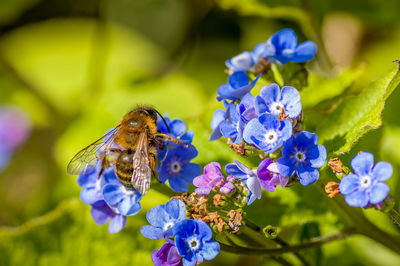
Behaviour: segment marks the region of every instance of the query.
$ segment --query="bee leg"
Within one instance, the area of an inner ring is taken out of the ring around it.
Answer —
[[[104,170],[107,166],[107,162],[105,152],[103,152],[101,156],[101,168],[98,175],[98,180],[102,174],[104,171]]]
[[[157,177],[156,172],[157,164],[158,160],[158,156],[157,151],[154,147],[150,147],[148,153],[149,151],[149,165],[152,171],[153,176]],[[157,178],[156,177],[157,181],[159,181],[161,184],[161,181]]]
[[[98,178],[100,178],[100,177],[104,171],[107,166],[107,161],[106,152],[103,152],[101,156],[101,168],[98,175]],[[110,152],[119,154],[122,151],[118,149],[114,149],[114,148],[112,149],[107,150]]]
[[[160,134],[156,134],[155,137],[161,139],[163,141],[170,141],[175,143],[179,145],[185,146],[186,147],[190,147],[190,145],[185,144],[176,139],[169,136],[165,134],[159,133]]]

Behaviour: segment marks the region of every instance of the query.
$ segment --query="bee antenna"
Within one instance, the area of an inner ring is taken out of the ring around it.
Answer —
[[[168,133],[170,133],[170,130],[167,123],[166,122],[163,116],[156,110],[155,109],[156,112],[161,118],[165,125],[167,129]]]

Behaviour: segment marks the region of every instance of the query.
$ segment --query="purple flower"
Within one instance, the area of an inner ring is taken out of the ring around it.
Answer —
[[[102,190],[103,197],[105,202],[111,207],[117,209],[119,213],[125,216],[131,216],[137,214],[141,208],[140,201],[142,197],[137,191],[132,188],[124,186],[117,178],[113,166],[105,170],[104,174],[105,184]]]
[[[247,204],[250,205],[256,198],[260,200],[262,193],[259,179],[254,171],[241,163],[235,159],[235,163],[227,164],[225,168],[226,172],[230,175],[239,178],[244,182],[251,193],[249,196],[249,199]]]
[[[161,164],[159,175],[159,180],[163,183],[165,183],[167,179],[171,188],[176,192],[182,193],[188,191],[188,184],[192,184],[195,177],[201,174],[201,165],[194,163],[189,162],[198,155],[198,153],[194,146],[186,147],[181,145],[177,145],[170,149]]]
[[[315,182],[319,177],[319,171],[315,168],[320,168],[325,165],[327,154],[325,147],[322,145],[317,145],[318,139],[318,135],[306,131],[302,131],[295,137],[293,136],[284,143],[282,150],[282,158],[277,159],[277,166],[280,174],[284,176],[291,177],[295,171],[302,185],[309,185]]]
[[[283,143],[291,137],[292,133],[292,123],[287,119],[283,119],[281,122],[278,117],[268,113],[261,115],[258,119],[254,119],[249,122],[244,129],[243,136],[244,140],[248,143],[253,145],[266,153],[272,153],[282,146]]]
[[[260,76],[260,75],[254,80],[250,83],[249,79],[246,73],[242,71],[234,72],[234,73],[228,77],[228,84],[224,84],[219,87],[217,91],[218,95],[217,100],[220,101],[225,99],[234,101],[239,100],[247,93],[252,89]]]
[[[311,41],[306,41],[301,44],[297,45],[297,37],[293,30],[289,29],[283,29],[273,34],[267,42],[257,45],[252,53],[253,59],[261,56],[267,58],[271,61],[276,60],[283,64],[286,64],[291,61],[299,63],[303,63],[313,59],[316,52],[317,48],[316,44]]]
[[[193,183],[197,188],[195,190],[196,193],[202,195],[208,195],[214,187],[220,183],[224,178],[221,172],[221,168],[219,163],[217,162],[211,162],[204,167],[204,171],[203,175],[198,176],[194,178]]]
[[[389,190],[389,186],[383,182],[392,176],[393,170],[391,164],[387,162],[381,161],[374,165],[374,158],[373,154],[367,152],[363,152],[356,155],[351,162],[351,166],[355,173],[347,175],[341,179],[339,186],[340,192],[345,195],[345,201],[349,206],[358,207],[365,207],[369,204],[377,204],[383,201],[387,197]]]
[[[152,239],[156,239],[167,238],[171,236],[173,231],[174,226],[178,223],[184,220],[186,216],[186,211],[184,202],[177,199],[172,199],[164,205],[159,205],[154,207],[146,213],[146,217],[148,221],[151,225],[144,225],[141,229],[141,233],[146,237]]]
[[[225,61],[225,65],[231,70],[234,71],[247,71],[251,69],[255,63],[254,59],[253,61],[252,53],[246,51],[230,59]]]
[[[271,192],[275,191],[277,185],[279,185],[280,184],[283,188],[287,185],[289,178],[284,176],[280,175],[276,163],[274,163],[272,159],[268,158],[261,161],[257,169],[257,176],[260,180],[260,183],[263,188],[268,191]]]
[[[279,117],[282,113],[282,110],[284,110],[284,114],[290,118],[295,119],[301,112],[302,107],[301,105],[299,92],[293,87],[287,86],[282,87],[282,92],[280,89],[278,84],[272,83],[274,84],[267,85],[263,87],[260,92],[260,96],[256,96],[255,100],[257,104],[255,104],[257,112],[260,114],[267,112]]]
[[[167,242],[163,244],[163,246],[158,250],[154,250],[152,253],[151,257],[153,262],[155,266],[179,266],[183,265],[181,261],[181,258],[174,244],[170,239],[166,239]]]
[[[113,208],[110,207],[105,201],[101,200],[92,204],[91,215],[96,224],[101,225],[103,225],[110,221],[109,226],[108,228],[110,233],[116,233],[120,231],[125,227],[126,223],[126,216],[123,215],[119,213],[117,209]]]
[[[236,180],[236,178],[232,176],[228,176],[225,181],[220,186],[220,192],[223,194],[227,194],[231,193],[235,190],[235,186],[234,183]]]
[[[194,266],[199,263],[203,262],[203,260],[211,260],[215,258],[219,253],[220,247],[219,243],[211,240],[212,236],[212,231],[210,227],[204,222],[200,220],[185,219],[176,226],[174,232],[175,241],[175,245],[177,249],[179,254],[183,260],[183,265],[188,266]]]

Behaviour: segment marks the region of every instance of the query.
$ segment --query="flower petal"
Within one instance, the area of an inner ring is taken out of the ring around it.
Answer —
[[[368,202],[368,195],[366,191],[367,190],[357,190],[349,194],[345,195],[345,200],[348,205],[354,207],[363,207],[367,206]]]
[[[181,177],[171,176],[169,179],[169,184],[172,190],[176,191],[174,192],[182,193],[186,192],[188,190],[188,186],[187,184]]]
[[[225,165],[225,171],[226,171],[228,175],[234,176],[240,178],[245,177],[248,175],[242,171],[236,164],[232,163]]]
[[[108,229],[109,229],[109,233],[114,234],[112,233],[116,233],[120,231],[125,227],[126,223],[126,217],[122,215],[116,214],[111,220]]]
[[[318,140],[318,136],[316,134],[306,131],[302,131],[297,135],[295,139],[296,145],[300,151],[304,151],[308,149],[310,146],[317,145]]]
[[[280,89],[279,85],[275,83],[272,83],[261,88],[260,93],[260,95],[265,102],[268,106],[275,102],[277,102],[279,101],[281,96]]]
[[[285,86],[282,88],[281,97],[281,103],[284,105],[285,109],[285,114],[291,118],[293,119],[297,117],[300,114],[301,110],[300,94],[299,93],[294,87],[289,86]]]
[[[360,180],[358,176],[354,174],[350,174],[345,176],[340,180],[339,188],[340,192],[345,195],[354,192],[360,185]]]
[[[327,157],[327,153],[326,148],[322,145],[317,145],[313,147],[313,148],[306,152],[306,159],[310,164],[311,167],[316,168],[320,168],[325,165]]]
[[[202,170],[200,165],[196,163],[188,163],[184,165],[183,164],[180,174],[181,176],[187,183],[192,184],[193,184],[193,179],[201,174]]]
[[[206,244],[205,242],[201,251],[201,254],[205,260],[211,260],[215,258],[218,254],[220,250],[220,246],[218,242],[214,241],[207,241]]]
[[[296,47],[295,53],[291,60],[291,61],[299,63],[301,63],[309,61],[313,59],[315,54],[317,51],[317,46],[314,42],[310,41],[306,41]]]
[[[177,137],[182,135],[186,130],[187,129],[186,125],[182,120],[178,119],[173,119],[170,124],[169,126],[170,130],[170,133]]]
[[[248,85],[250,81],[247,75],[244,71],[239,71],[235,72],[231,75],[228,78],[228,83],[233,89],[237,89],[242,87]]]
[[[218,109],[214,112],[213,117],[211,123],[211,127],[213,130],[217,128],[217,127],[221,122],[225,120],[225,111],[222,110],[222,109]]]
[[[258,120],[259,119],[252,119],[245,127],[243,133],[243,137],[246,143],[247,142],[249,144],[255,144],[254,139],[260,139],[258,140],[264,139],[264,135],[266,134],[266,130],[263,126]]]
[[[317,181],[319,177],[319,171],[316,169],[311,167],[304,163],[300,163],[298,167],[297,168],[297,174],[300,179],[300,183],[305,186],[308,185],[309,185]]]
[[[108,184],[104,186],[103,191],[103,196],[105,201],[111,206],[112,206],[118,203],[124,198],[125,194],[125,189],[122,185]]]
[[[143,225],[140,230],[142,235],[146,237],[146,238],[153,239],[160,239],[164,237],[163,231],[161,228],[149,225]]]
[[[364,152],[362,152],[358,154],[351,160],[351,166],[355,173],[360,176],[369,175],[370,175],[372,169],[374,164],[374,157],[372,153]]]
[[[139,197],[136,196],[126,195],[121,201],[118,205],[118,209],[121,214],[125,216],[131,216],[136,214],[140,211],[141,207],[140,203],[139,202]]]
[[[381,202],[386,198],[388,194],[390,189],[388,185],[386,183],[382,183],[380,182],[376,184],[375,184],[371,187],[370,196],[370,203],[373,204],[377,204]]]
[[[277,167],[279,171],[279,173],[283,176],[291,177],[293,174],[295,170],[294,164],[293,164],[292,160],[291,160],[287,158],[278,158],[276,164],[277,162]]]
[[[236,127],[233,123],[226,121],[222,121],[220,125],[220,131],[223,136],[227,138],[235,138],[238,134],[238,132]]]
[[[380,161],[373,167],[372,174],[372,179],[380,181],[384,181],[388,179],[392,176],[393,172],[393,169],[391,164],[387,162],[381,161]]]
[[[279,129],[281,125],[281,123],[278,117],[274,115],[267,113],[265,113],[258,118],[258,121],[262,124],[264,128],[268,130],[271,129],[275,131]]]

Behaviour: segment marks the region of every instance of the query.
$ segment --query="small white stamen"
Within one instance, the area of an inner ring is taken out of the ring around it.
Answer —
[[[179,173],[181,170],[181,165],[177,162],[175,162],[171,164],[171,171],[174,173]]]
[[[295,154],[295,158],[298,162],[302,162],[305,161],[306,157],[304,153],[299,151]]]
[[[362,176],[360,179],[360,181],[361,187],[366,188],[370,186],[371,184],[371,177],[369,176]]]
[[[274,143],[277,141],[278,137],[277,133],[275,131],[271,130],[269,130],[264,136],[264,141],[269,144]]]
[[[284,107],[282,103],[278,102],[275,102],[271,104],[270,108],[269,108],[271,113],[275,115],[280,115],[282,111],[282,110]]]

